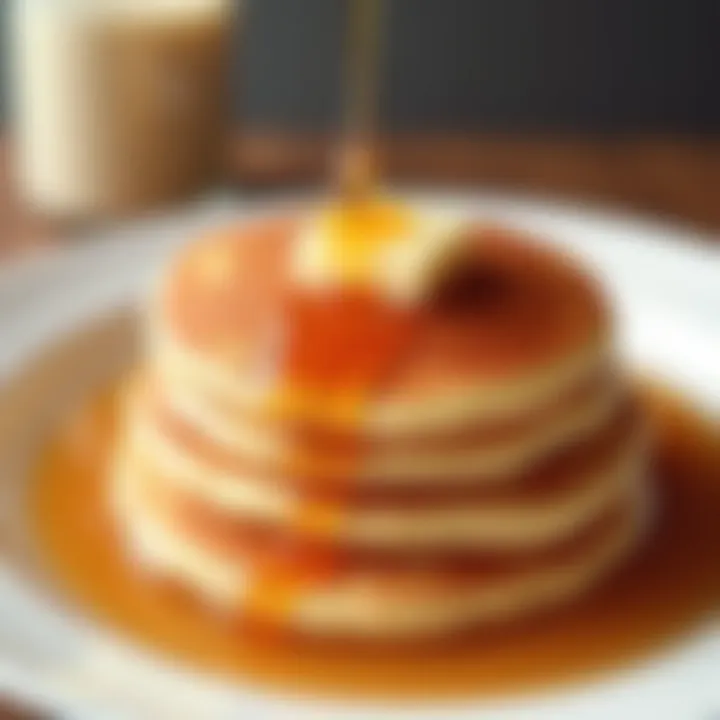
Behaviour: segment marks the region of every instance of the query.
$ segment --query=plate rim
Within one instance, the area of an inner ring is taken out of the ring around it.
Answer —
[[[270,211],[285,203],[296,203],[308,195],[292,193],[265,199],[261,202],[248,202],[232,203],[214,201],[173,214],[148,218],[123,229],[96,233],[97,238],[87,242],[14,261],[0,268],[0,304],[8,291],[14,289],[21,295],[30,292],[44,272],[51,275],[61,273],[64,268],[92,262],[112,263],[115,252],[125,256],[127,263],[128,240],[134,236],[144,236],[156,225],[177,227],[184,217],[203,217],[207,211],[211,217],[218,212],[244,217]],[[627,234],[643,237],[642,241],[668,257],[670,263],[677,254],[686,255],[688,251],[687,240],[698,237],[698,233],[686,226],[677,226],[627,213],[593,208],[587,210],[575,203],[517,195],[439,191],[428,190],[410,195],[414,199],[431,198],[431,204],[458,203],[465,206],[487,203],[491,206],[520,209],[531,217],[534,213],[559,214],[575,223],[591,222],[599,227],[616,224],[624,228]],[[522,717],[517,713],[523,710],[524,702],[511,699],[497,702],[479,699],[471,717],[480,718],[487,712],[494,718],[506,717],[505,712],[512,713],[512,717]],[[712,247],[712,240],[708,240],[709,246],[702,245],[693,250],[684,263],[704,267],[708,260],[717,264],[720,274],[720,248]],[[573,686],[557,690],[554,707],[584,695],[585,685],[578,688]],[[0,661],[0,685],[11,684],[19,690],[23,680],[16,676],[11,683],[10,674]],[[429,715],[413,711],[413,717],[434,717],[461,718],[463,710],[449,708],[447,714]],[[154,664],[159,656],[156,652],[151,655],[130,645],[123,652],[130,648],[133,659],[150,658]],[[720,275],[719,282],[709,289],[710,296],[717,304],[718,320],[720,325]],[[102,647],[107,629],[98,623],[93,623],[93,634]],[[720,661],[720,633],[712,651],[716,661]],[[649,239],[657,231],[667,238],[664,245]],[[67,709],[73,712],[82,711],[74,698]],[[68,700],[49,696],[49,702],[67,704]],[[15,361],[15,371],[22,371],[18,364],[23,362],[22,354]],[[2,562],[2,581],[7,581],[6,568]],[[111,635],[110,640],[115,648],[120,648],[115,636]],[[138,245],[134,250],[142,255],[148,251]],[[587,687],[592,691],[598,688],[594,680]],[[8,382],[12,375],[3,372],[3,381]],[[544,717],[533,708],[532,718]],[[4,309],[0,306],[0,325],[3,320]],[[300,717],[292,706],[291,711],[293,717]],[[183,676],[197,677],[182,670]],[[610,679],[607,684],[617,684],[617,680]],[[394,712],[389,717],[403,717]],[[244,691],[232,688],[233,694]],[[25,352],[25,362],[31,353]],[[227,684],[220,681],[220,689]],[[52,338],[46,336],[45,340],[52,342]],[[716,698],[720,704],[720,691]],[[176,244],[177,237],[170,244]],[[675,645],[678,652],[683,650]],[[246,692],[254,693],[252,688]]]

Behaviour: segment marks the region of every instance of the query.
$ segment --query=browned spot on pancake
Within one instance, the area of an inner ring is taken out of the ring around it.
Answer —
[[[423,340],[422,355],[414,369],[414,382],[421,388],[437,371],[436,363],[448,362],[447,373],[465,377],[474,371],[482,376],[505,376],[520,369],[542,365],[562,357],[598,337],[604,331],[606,310],[599,290],[586,274],[560,252],[543,247],[519,233],[487,228],[473,235],[459,262],[450,267],[435,286],[427,304],[427,332]]]

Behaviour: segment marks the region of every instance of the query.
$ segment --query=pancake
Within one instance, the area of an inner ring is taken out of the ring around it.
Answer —
[[[523,565],[476,569],[469,563],[464,573],[452,572],[452,566],[446,564],[438,569],[370,570],[363,567],[340,571],[307,567],[308,577],[294,567],[288,575],[282,572],[263,575],[249,556],[243,563],[235,552],[220,547],[222,543],[185,534],[155,512],[136,491],[138,482],[117,483],[114,501],[129,547],[138,559],[160,575],[179,580],[215,606],[232,614],[246,613],[262,622],[312,634],[386,638],[399,637],[416,638],[449,633],[478,624],[504,622],[567,600],[592,587],[633,548],[643,526],[646,505],[638,500],[637,488],[587,534]]]
[[[168,493],[166,489],[147,482],[143,474],[127,473],[117,479],[118,497],[132,495],[135,505],[141,504],[146,514],[175,533],[235,562],[285,570],[290,573],[322,579],[348,572],[406,573],[421,570],[479,580],[481,576],[494,578],[522,570],[538,567],[573,553],[578,544],[585,545],[617,523],[621,508],[626,507],[629,489],[642,487],[647,479],[642,478],[615,493],[612,499],[591,521],[578,526],[570,533],[556,537],[553,542],[522,547],[449,547],[438,545],[422,548],[420,552],[411,546],[379,547],[350,544],[338,538],[314,536],[301,527],[289,523],[280,527],[249,520],[237,522],[230,516],[215,512],[182,496]]]
[[[228,445],[248,447],[255,452],[268,446],[296,453],[300,451],[316,455],[334,455],[345,452],[366,454],[399,449],[417,452],[454,447],[469,443],[476,445],[498,442],[535,430],[539,424],[551,423],[567,414],[601,401],[602,396],[615,396],[624,389],[613,367],[607,367],[595,376],[588,378],[527,412],[449,427],[428,432],[383,435],[367,433],[363,427],[321,425],[302,419],[267,418],[243,408],[238,408],[224,398],[205,396],[195,388],[176,383],[168,376],[137,379],[135,384],[147,386],[135,391],[162,414],[168,413],[200,427],[209,433],[214,425],[229,438]]]
[[[491,288],[487,297],[452,299],[452,292],[431,291],[422,326],[401,364],[368,401],[359,424],[381,434],[445,429],[450,425],[509,416],[528,411],[595,373],[608,361],[607,322],[603,299],[589,279],[562,258],[532,242],[480,228],[469,230],[461,241],[469,267],[477,271],[477,284]],[[202,389],[244,408],[268,408],[268,373],[277,349],[278,317],[282,317],[290,278],[288,263],[295,227],[293,220],[270,220],[204,240],[174,266],[156,299],[147,335],[159,376],[173,378],[173,384]],[[309,388],[294,387],[277,411],[337,424],[348,420],[343,406],[321,402]],[[447,287],[471,285],[472,275],[446,281]],[[211,273],[197,257],[213,260]]]
[[[476,428],[466,428],[451,435],[406,437],[404,442],[371,442],[347,435],[340,440],[324,435],[310,442],[306,433],[284,435],[251,420],[236,422],[216,413],[212,406],[162,397],[139,399],[149,407],[140,409],[133,422],[146,437],[146,442],[154,445],[165,455],[212,457],[216,463],[239,475],[268,474],[291,476],[307,484],[328,485],[339,477],[350,476],[355,481],[378,486],[431,486],[439,481],[443,484],[498,484],[512,481],[514,477],[541,461],[559,445],[570,445],[590,436],[616,414],[622,399],[622,389],[614,378],[605,380],[571,401],[504,425],[489,424]]]
[[[502,473],[495,475],[480,473],[452,476],[449,471],[400,476],[397,483],[361,474],[354,465],[363,462],[365,451],[354,454],[351,449],[337,458],[338,474],[318,475],[307,473],[308,466],[295,462],[293,446],[286,457],[282,448],[278,453],[278,464],[269,464],[254,455],[229,450],[212,435],[190,425],[173,413],[160,410],[142,396],[126,410],[126,437],[140,452],[153,457],[157,466],[169,474],[203,478],[202,484],[222,483],[222,477],[232,478],[227,484],[255,479],[269,486],[289,487],[305,496],[348,499],[362,503],[374,502],[387,503],[398,497],[404,502],[428,498],[440,503],[445,498],[484,498],[511,493],[519,487],[524,493],[530,488],[548,487],[548,480],[556,486],[563,484],[568,463],[576,472],[582,472],[585,459],[590,456],[593,462],[612,453],[617,442],[643,432],[642,421],[633,402],[622,398],[592,431],[550,446],[530,464],[511,474]],[[470,434],[458,448],[446,448],[442,455],[429,457],[447,460],[451,468],[459,453],[461,457],[469,453],[479,456],[479,451]],[[500,448],[510,453],[522,451],[522,444],[515,445],[516,439],[511,443],[505,440]],[[498,451],[490,443],[485,449],[488,455]]]
[[[451,489],[448,495],[440,485],[433,494],[419,495],[371,496],[371,502],[363,502],[363,493],[353,493],[346,480],[322,493],[304,493],[289,483],[236,472],[236,468],[216,468],[204,464],[198,455],[184,463],[182,456],[163,455],[154,445],[136,446],[123,454],[131,467],[124,472],[143,477],[145,483],[176,502],[194,505],[195,514],[204,514],[220,524],[224,515],[242,521],[260,521],[282,526],[286,524],[301,526],[308,533],[326,535],[345,543],[385,547],[410,547],[419,550],[436,547],[489,546],[497,549],[543,545],[564,537],[602,512],[625,487],[632,486],[644,473],[646,448],[644,428],[638,424],[634,413],[628,410],[606,426],[590,443],[567,449],[507,487]]]
[[[303,633],[375,638],[440,636],[479,624],[501,622],[568,600],[596,584],[635,547],[647,508],[648,433],[615,357],[611,317],[595,280],[572,259],[516,232],[427,215],[397,203],[371,199],[220,230],[187,247],[169,266],[151,300],[146,327],[146,355],[127,394],[110,482],[112,506],[130,555],[161,576],[173,578],[218,609]]]
[[[359,508],[342,504],[314,503],[262,492],[262,485],[244,487],[243,504],[237,503],[231,513],[224,507],[209,503],[172,484],[140,463],[130,463],[126,473],[139,479],[164,502],[162,506],[175,509],[187,517],[197,519],[197,526],[217,525],[242,530],[247,523],[267,522],[281,531],[287,527],[299,530],[311,537],[321,537],[333,542],[369,547],[410,549],[419,552],[436,549],[478,547],[502,551],[507,549],[534,548],[546,545],[568,536],[599,515],[626,488],[640,481],[644,476],[638,468],[644,455],[633,448],[624,450],[608,468],[580,480],[577,488],[540,500],[446,504],[440,507],[424,506],[381,508]]]

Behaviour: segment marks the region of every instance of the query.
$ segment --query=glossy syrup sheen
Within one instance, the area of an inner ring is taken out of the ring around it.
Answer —
[[[653,391],[645,401],[658,428],[657,475],[659,498],[655,527],[636,557],[594,593],[567,607],[512,627],[470,634],[437,645],[368,647],[262,637],[201,605],[170,584],[158,581],[130,562],[117,541],[107,505],[106,466],[114,434],[113,392],[91,400],[70,423],[53,436],[39,463],[30,512],[47,563],[61,587],[91,615],[121,630],[131,639],[194,669],[214,671],[237,681],[332,695],[424,697],[513,694],[619,669],[666,646],[717,611],[720,596],[720,464],[717,429],[680,403]]]
[[[353,432],[363,416],[367,400],[404,358],[415,336],[418,315],[415,309],[392,304],[372,289],[370,280],[379,255],[386,246],[406,238],[416,219],[404,206],[368,199],[350,202],[341,202],[320,216],[319,230],[328,243],[324,251],[337,281],[336,288],[317,292],[291,288],[284,304],[285,344],[277,366],[276,391],[268,402],[278,410],[303,403],[324,407]],[[304,584],[319,571],[323,574],[337,563],[336,553],[329,549],[319,556],[315,553],[297,568],[255,564],[244,609],[248,615],[273,618],[282,623],[290,613]],[[301,533],[328,534],[343,521],[342,502],[332,509],[317,503],[305,502],[300,504],[291,526]],[[360,446],[349,447],[337,476],[339,483],[347,485],[347,479],[353,476],[360,458]],[[302,455],[287,457],[291,476],[300,476],[303,471]]]

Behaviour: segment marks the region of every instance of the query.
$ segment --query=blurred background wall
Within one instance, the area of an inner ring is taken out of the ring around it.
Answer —
[[[383,84],[383,123],[388,130],[612,132],[708,133],[720,130],[720,86],[717,75],[720,64],[720,2],[716,0],[387,0],[387,53]],[[235,113],[251,124],[281,129],[332,129],[338,116],[345,0],[246,0],[245,31],[239,25],[233,79]],[[7,117],[6,82],[0,90],[0,117]],[[0,20],[5,27],[10,0],[0,0]]]

